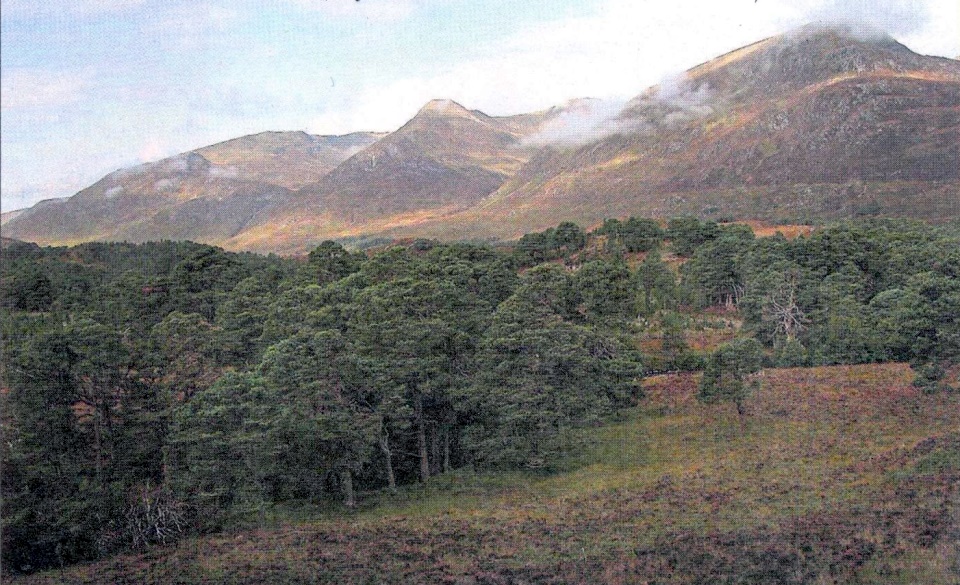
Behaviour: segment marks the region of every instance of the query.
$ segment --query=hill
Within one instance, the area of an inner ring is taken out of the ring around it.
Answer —
[[[468,234],[515,237],[532,228],[541,229],[563,219],[575,219],[588,225],[610,216],[639,215],[655,217],[689,214],[718,219],[732,218],[801,223],[856,216],[905,216],[937,221],[960,216],[960,64],[953,60],[920,56],[888,37],[861,38],[842,28],[807,27],[742,48],[703,64],[631,100],[610,125],[609,136],[575,148],[558,145],[543,150],[511,180],[479,206],[446,223],[417,227],[422,235],[448,236],[453,227]]]
[[[924,395],[910,385],[909,367],[893,364],[765,370],[762,389],[749,404],[750,415],[741,424],[732,409],[696,403],[694,375],[665,375],[646,382],[647,397],[618,423],[587,431],[583,438],[587,446],[566,472],[554,476],[458,474],[368,502],[365,509],[345,517],[328,513],[324,519],[303,523],[281,510],[258,526],[231,534],[198,538],[178,545],[13,581],[19,583],[363,583],[621,583],[654,582],[669,584],[704,583],[956,583],[959,557],[950,540],[957,536],[960,504],[960,420],[956,394]]]
[[[446,216],[473,206],[515,174],[534,150],[521,144],[523,137],[536,131],[542,123],[563,110],[558,108],[539,113],[499,118],[469,110],[451,100],[433,100],[427,104],[404,126],[351,157],[315,184],[300,188],[291,204],[279,208],[227,243],[229,247],[242,249],[301,250],[324,239],[376,232],[394,225],[414,226],[422,221]]]
[[[300,132],[265,132],[226,141],[199,149],[195,151],[214,164],[231,169],[239,176],[255,177],[259,180],[293,190],[318,181],[349,157],[375,142],[385,134],[361,132],[340,136],[318,136]]]
[[[22,210],[13,210],[11,211],[5,211],[0,214],[0,225],[5,225],[5,224],[19,215],[24,211]]]
[[[265,133],[213,145],[155,163],[114,173],[64,202],[42,202],[4,225],[9,236],[42,243],[69,243],[91,240],[186,238],[236,249],[303,253],[328,238],[372,238],[509,239],[571,219],[589,226],[608,217],[694,215],[710,219],[805,223],[860,216],[900,216],[936,221],[960,217],[960,62],[918,55],[888,36],[862,34],[843,27],[809,26],[741,48],[698,66],[635,97],[621,111],[583,129],[573,140],[551,133],[551,122],[591,105],[583,100],[535,113],[496,118],[448,100],[430,101],[405,125],[388,135],[358,134],[320,138],[302,133]]]
[[[361,133],[344,136],[313,136],[300,132],[269,132],[236,139],[112,173],[68,199],[43,201],[5,223],[5,233],[10,236],[43,244],[67,244],[94,240],[138,242],[165,239],[185,239],[207,242],[223,241],[240,231],[258,216],[290,200],[292,190],[317,179],[358,150],[376,141],[380,134]]]

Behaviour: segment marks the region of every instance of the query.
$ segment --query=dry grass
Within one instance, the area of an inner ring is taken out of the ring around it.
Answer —
[[[907,365],[891,364],[763,371],[761,390],[748,402],[749,415],[740,420],[729,405],[705,406],[695,401],[696,374],[658,376],[645,380],[646,398],[618,422],[584,432],[566,471],[547,477],[519,474],[491,475],[459,471],[393,497],[369,495],[364,512],[326,515],[227,535],[191,539],[179,545],[22,580],[26,583],[408,583],[957,583],[960,558],[949,545],[960,529],[960,398],[957,394],[923,395],[910,385],[911,373]]]

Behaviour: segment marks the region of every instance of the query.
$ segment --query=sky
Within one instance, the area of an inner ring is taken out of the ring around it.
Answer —
[[[728,51],[811,22],[850,22],[886,31],[919,54],[960,57],[960,1],[951,0],[537,0],[0,0],[0,210],[25,208],[42,199],[69,196],[112,171],[248,134],[271,130],[301,130],[316,134],[341,134],[357,131],[389,131],[398,128],[432,98],[448,98],[495,116],[540,110],[583,96],[623,101],[664,79]]]

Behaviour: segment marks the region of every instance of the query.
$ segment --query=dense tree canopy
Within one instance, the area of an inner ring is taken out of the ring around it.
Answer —
[[[640,395],[638,382],[646,370],[704,368],[701,399],[734,402],[742,412],[760,365],[793,366],[895,360],[913,363],[919,385],[932,392],[944,388],[943,376],[960,357],[960,229],[882,219],[826,226],[793,241],[781,236],[754,238],[748,227],[681,218],[668,223],[634,218],[608,221],[591,234],[570,222],[522,238],[509,249],[423,240],[362,253],[325,241],[304,259],[254,256],[190,243],[92,244],[56,249],[16,243],[4,247],[2,267],[3,400],[3,563],[25,571],[94,557],[122,547],[169,541],[184,531],[217,529],[279,503],[307,500],[355,505],[362,492],[418,482],[460,467],[551,470],[562,462],[577,428],[594,424]],[[707,314],[734,315],[736,341],[718,347],[689,344],[691,329]]]

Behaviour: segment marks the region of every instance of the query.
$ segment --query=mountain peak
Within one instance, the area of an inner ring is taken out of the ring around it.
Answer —
[[[847,76],[895,74],[910,71],[923,71],[945,76],[955,76],[955,72],[946,60],[929,59],[916,54],[880,30],[863,25],[840,23],[820,22],[806,25],[733,51],[693,68],[686,73],[692,89],[707,87],[715,98],[727,101],[743,102],[773,95],[793,92],[801,88]]]
[[[856,43],[891,48],[905,48],[886,32],[867,23],[863,23],[840,21],[818,21],[801,26],[781,35],[781,38],[791,41],[811,42],[809,41]]]
[[[475,114],[460,104],[450,99],[434,99],[425,104],[418,112],[417,116],[425,115],[430,116],[457,117],[461,117],[475,119],[477,118]]]

